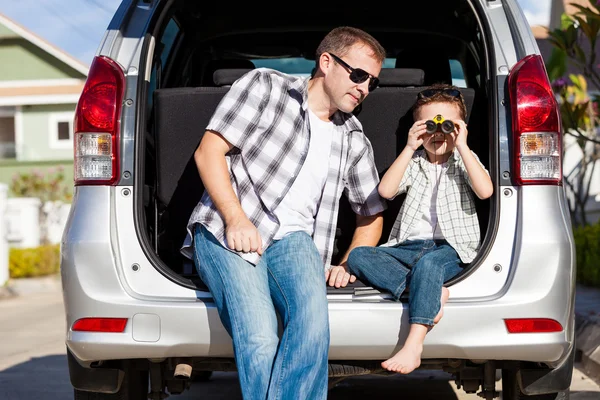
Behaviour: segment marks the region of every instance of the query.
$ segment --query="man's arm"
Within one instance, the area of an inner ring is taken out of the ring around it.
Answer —
[[[225,222],[227,244],[232,249],[245,252],[256,251],[262,255],[262,241],[258,230],[247,217],[243,210],[231,184],[230,178],[225,156],[227,152],[231,150],[233,146],[219,134],[212,131],[206,131],[199,145],[194,154],[194,159],[204,186],[216,207],[223,217]]]
[[[382,214],[379,213],[373,216],[367,216],[357,215],[356,220],[356,228],[350,245],[340,262],[340,266],[332,266],[326,273],[325,279],[328,281],[329,286],[344,287],[349,283],[356,281],[356,276],[350,274],[347,270],[346,264],[350,251],[356,247],[363,246],[376,246],[382,234],[383,222]]]

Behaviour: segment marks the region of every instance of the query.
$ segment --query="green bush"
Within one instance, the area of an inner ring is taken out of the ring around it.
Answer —
[[[574,235],[576,247],[577,271],[577,282],[584,285],[598,287],[600,288],[600,221],[595,224],[574,228]]]
[[[43,276],[58,273],[60,265],[60,244],[46,245],[33,248],[11,248],[9,251],[9,274],[10,278],[19,278]]]

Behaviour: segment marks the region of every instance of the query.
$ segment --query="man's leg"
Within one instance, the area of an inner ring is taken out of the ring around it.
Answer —
[[[274,303],[282,319],[283,331],[279,348],[274,364],[268,396],[268,400],[283,399],[326,399],[328,387],[328,355],[330,334],[329,330],[328,307],[323,263],[311,237],[303,232],[297,232],[288,235],[269,246],[263,256],[269,272],[269,282]]]
[[[200,226],[196,229],[194,239],[195,256],[194,260],[200,277],[208,287],[213,297],[222,322],[232,338],[236,364],[244,400],[258,399],[262,400],[266,398],[273,364],[279,340],[277,333],[277,316],[271,299],[266,266],[261,262],[254,266],[226,249],[204,227]]]
[[[442,289],[444,281],[453,276],[460,271],[460,261],[454,249],[448,245],[441,245],[424,255],[412,269],[410,281],[409,300],[409,319],[410,327],[409,334],[401,350],[383,363],[384,367],[391,371],[407,374],[420,366],[424,340],[427,333],[435,321],[440,309],[443,296]]]

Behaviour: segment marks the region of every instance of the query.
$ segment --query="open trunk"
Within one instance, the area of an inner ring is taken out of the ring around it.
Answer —
[[[191,262],[178,252],[185,237],[188,218],[204,191],[193,159],[193,155],[211,115],[232,82],[249,68],[268,67],[295,74],[307,75],[312,72],[316,47],[324,35],[335,26],[348,25],[363,28],[377,38],[388,52],[381,75],[381,84],[355,111],[374,150],[376,164],[381,176],[404,147],[408,130],[413,123],[411,109],[417,94],[423,87],[436,82],[452,83],[461,88],[467,104],[468,144],[494,176],[496,147],[495,127],[490,124],[491,107],[488,80],[489,62],[486,58],[487,32],[479,23],[477,4],[457,0],[403,3],[401,14],[379,12],[366,18],[363,12],[348,11],[338,7],[320,10],[312,16],[299,18],[287,13],[258,9],[233,12],[203,3],[176,1],[168,2],[160,15],[153,19],[152,34],[157,38],[150,70],[144,73],[151,78],[141,85],[148,103],[141,111],[147,134],[137,153],[143,160],[142,180],[145,186],[143,204],[143,225],[139,231],[157,256],[156,267],[172,279],[190,288],[203,287]],[[341,198],[333,265],[349,246],[355,225],[355,218],[346,199]],[[482,253],[489,246],[488,227],[493,227],[496,216],[490,200],[476,201],[483,242]],[[392,200],[384,216],[384,230],[380,243],[386,242],[404,196]],[[465,278],[478,264],[478,256],[465,271],[448,285]]]

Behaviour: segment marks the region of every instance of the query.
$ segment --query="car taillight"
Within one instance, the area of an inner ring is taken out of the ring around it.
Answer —
[[[536,184],[549,185],[562,185],[561,127],[560,114],[557,102],[551,87],[543,60],[540,55],[528,55],[515,65],[508,77],[509,95],[512,113],[512,125],[514,144],[514,171],[516,183],[520,185]]]
[[[98,332],[117,333],[122,333],[125,329],[127,322],[127,318],[83,318],[78,320],[73,324],[72,329],[74,331]]]
[[[560,323],[552,319],[534,318],[528,318],[524,319],[505,319],[505,324],[509,333],[540,333],[561,332],[563,328]]]
[[[91,184],[113,185],[117,182],[119,175],[119,150],[120,120],[125,82],[123,70],[116,62],[105,56],[98,56],[94,59],[76,109],[74,124],[74,185]]]

